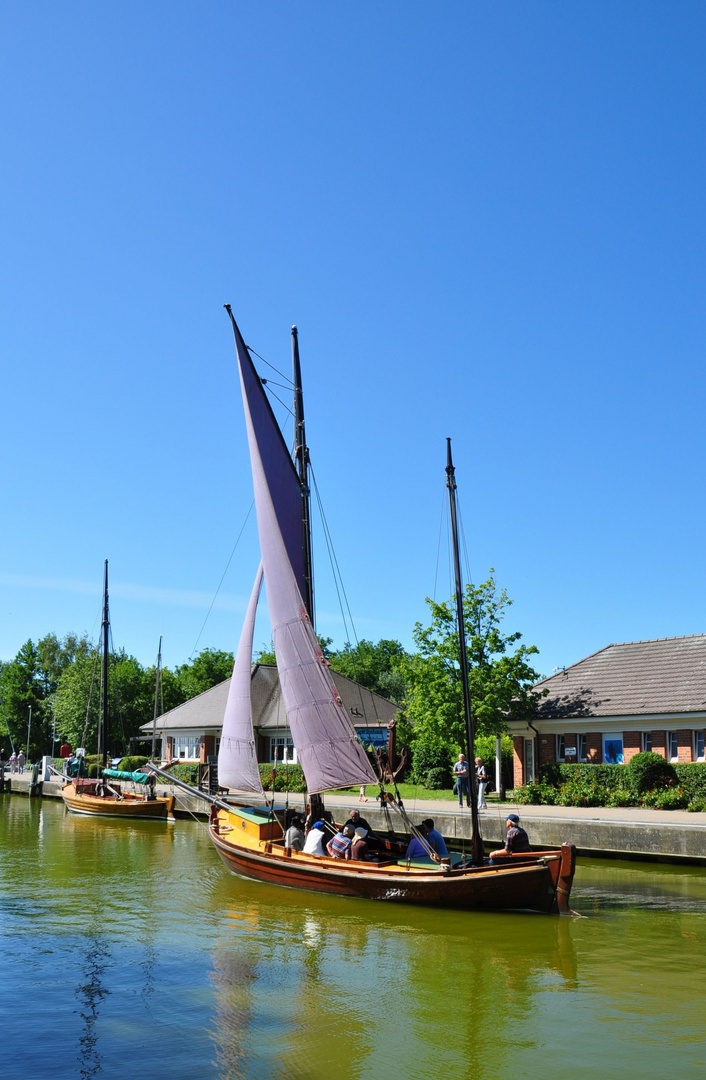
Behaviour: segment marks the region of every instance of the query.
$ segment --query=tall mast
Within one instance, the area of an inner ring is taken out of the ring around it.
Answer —
[[[291,329],[294,397],[294,418],[295,438],[294,459],[301,486],[302,512],[302,542],[304,557],[304,585],[306,594],[303,598],[310,620],[314,625],[314,606],[310,507],[310,491],[308,479],[309,452],[306,444],[302,384],[298,340],[298,331],[296,325]]]
[[[151,759],[154,763],[156,759],[156,727],[157,717],[159,713],[159,704],[161,684],[161,654],[162,636],[161,634],[159,640],[156,675],[153,720],[152,743],[152,750]]]
[[[480,833],[475,774],[475,732],[469,685],[463,601],[463,592],[460,565],[456,494],[455,470],[452,462],[451,439],[447,438],[447,463],[446,470],[449,493],[452,534],[459,647],[459,655],[463,693],[472,817],[472,829],[471,852],[473,862],[477,865],[482,865],[484,853],[482,838]]]
[[[108,591],[108,562],[106,558],[104,572],[104,592],[101,629],[102,633],[102,677],[101,704],[98,739],[98,750],[102,758],[102,766],[106,767],[107,761],[108,704],[109,641],[109,614]]]

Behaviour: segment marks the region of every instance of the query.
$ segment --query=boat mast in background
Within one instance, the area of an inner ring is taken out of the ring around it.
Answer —
[[[108,700],[109,654],[109,610],[108,587],[108,561],[106,558],[104,569],[104,592],[101,629],[102,635],[102,650],[101,695],[102,699],[98,731],[98,753],[103,769],[107,764],[107,740],[109,709]]]
[[[162,680],[161,675],[161,655],[162,635],[160,635],[159,641],[157,662],[154,703],[153,720],[152,745],[151,760],[156,762],[156,724],[159,713],[161,684]]]
[[[306,442],[304,412],[297,326],[293,325],[291,331],[294,398],[294,460],[301,487],[302,511],[302,536],[305,594],[303,598],[312,626],[315,626],[312,546],[311,537],[310,492],[308,477],[309,451]]]
[[[459,641],[459,655],[463,693],[472,817],[472,860],[477,865],[482,865],[484,856],[483,844],[480,832],[475,775],[475,731],[469,684],[463,601],[464,597],[460,567],[455,471],[452,460],[451,439],[447,438],[447,485],[449,492],[455,579],[455,587]]]

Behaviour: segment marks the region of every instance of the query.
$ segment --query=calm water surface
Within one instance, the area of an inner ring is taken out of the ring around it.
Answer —
[[[146,1076],[154,1080],[273,1078],[288,1080],[466,1077],[487,1080],[514,1078],[703,1078],[706,1068],[704,1005],[706,998],[706,874],[701,870],[580,859],[573,904],[589,918],[562,920],[546,916],[443,913],[310,895],[242,881],[227,873],[199,823],[180,821],[175,825],[100,821],[70,816],[59,802],[0,796],[0,924],[4,954],[0,990],[4,1043],[0,1072],[4,1080],[51,1075],[53,1080]]]

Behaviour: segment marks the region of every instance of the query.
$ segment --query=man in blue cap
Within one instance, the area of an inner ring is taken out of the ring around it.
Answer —
[[[507,816],[506,823],[507,830],[504,848],[490,853],[490,859],[499,856],[505,856],[517,853],[530,852],[530,846],[528,836],[526,832],[519,824],[519,815],[512,813]]]

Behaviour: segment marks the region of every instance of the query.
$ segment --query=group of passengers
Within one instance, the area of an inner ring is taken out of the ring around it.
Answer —
[[[333,858],[358,861],[368,861],[372,858],[367,838],[372,832],[370,826],[357,810],[353,810],[348,820],[332,835],[329,827],[321,820],[314,822],[306,835],[304,821],[300,815],[293,816],[285,836],[285,848],[322,857],[328,855]]]

